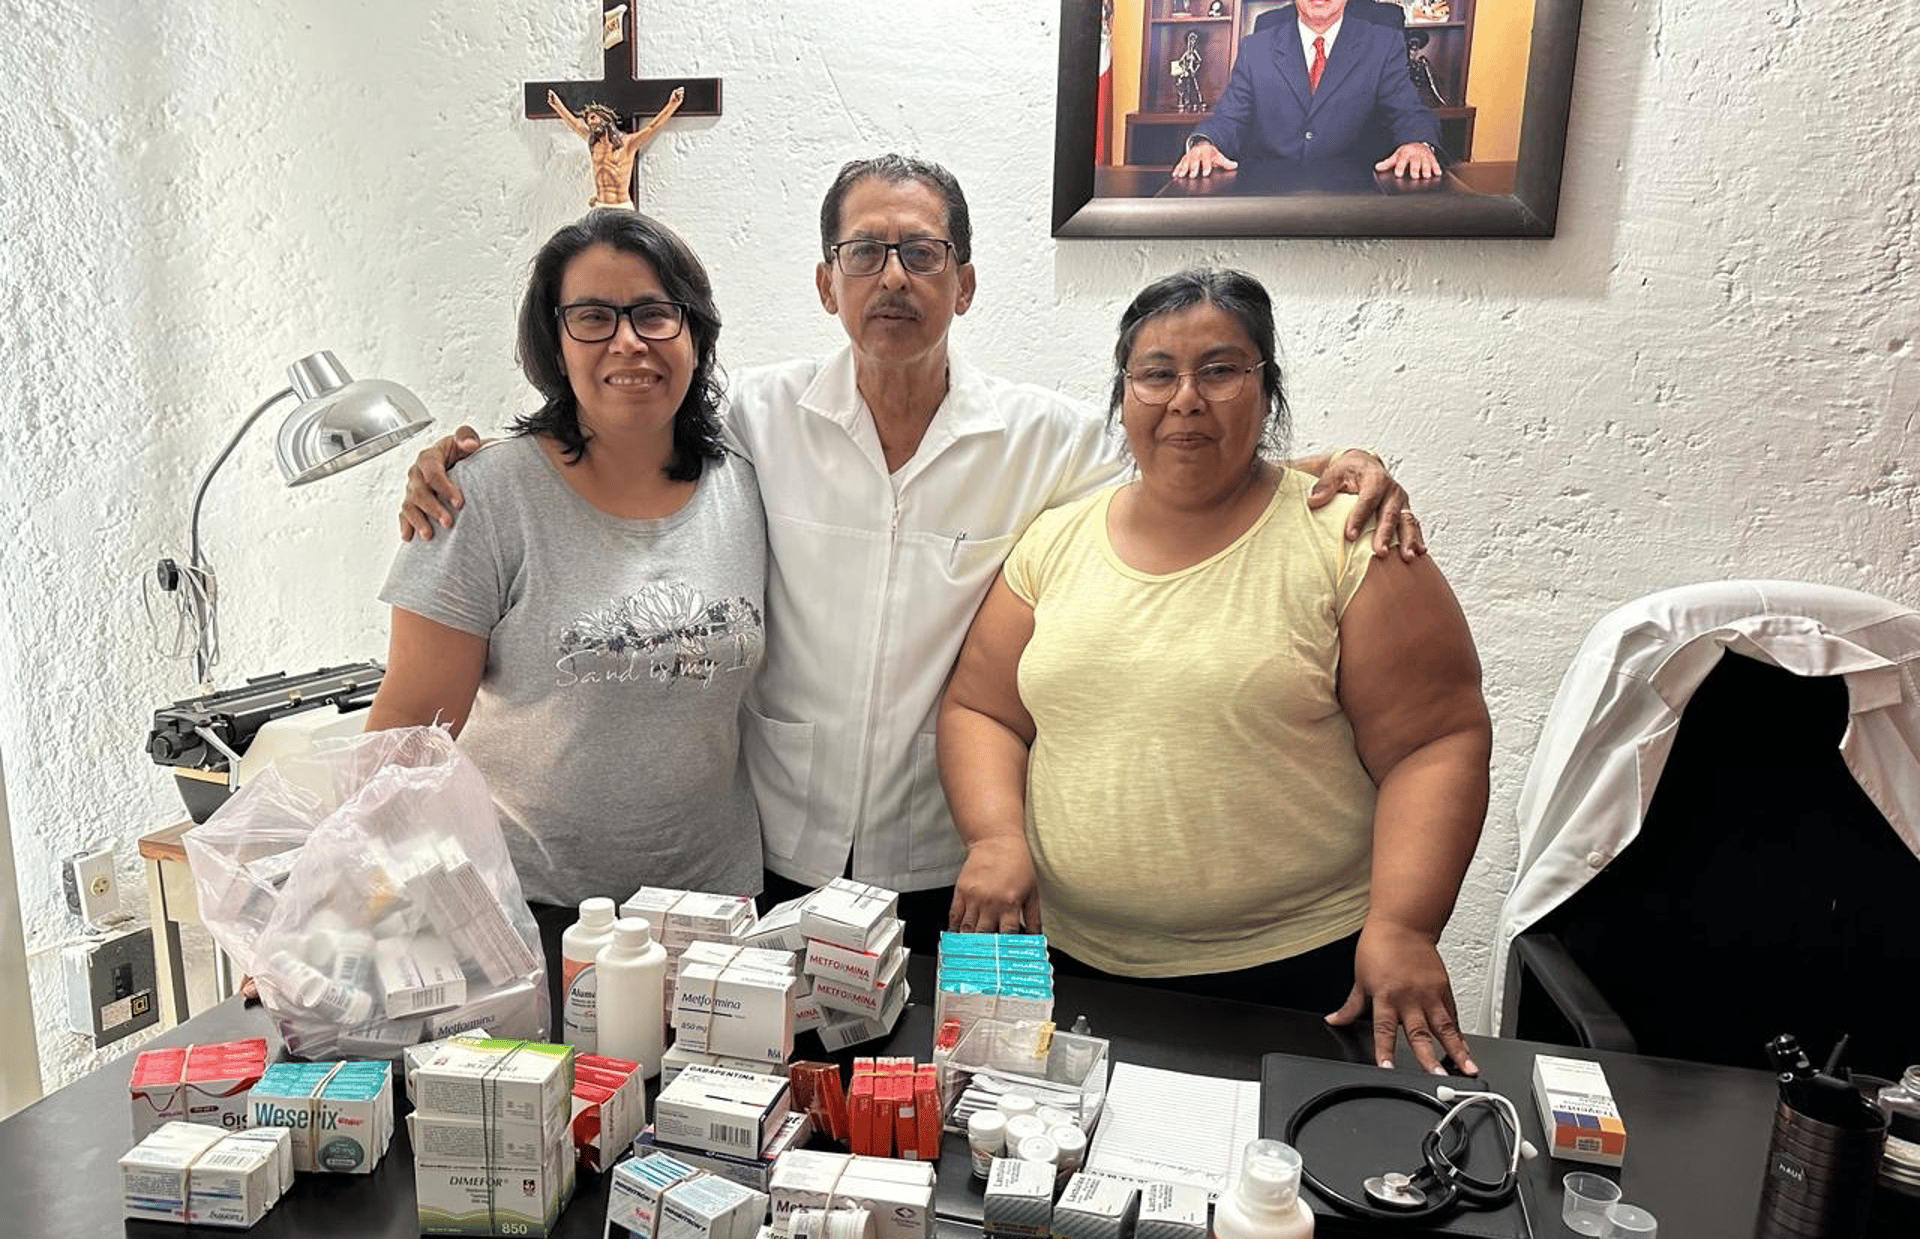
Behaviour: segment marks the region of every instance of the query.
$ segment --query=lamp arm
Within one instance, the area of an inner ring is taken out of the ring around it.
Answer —
[[[271,395],[251,412],[230,438],[200,479],[193,500],[189,522],[190,566],[193,579],[188,596],[196,627],[196,668],[202,691],[211,691],[210,676],[214,659],[216,599],[214,583],[205,571],[201,550],[199,527],[203,501],[212,479],[250,428],[276,403],[296,393],[290,385]]]
[[[202,567],[199,522],[203,501],[212,479],[247,432],[267,410],[279,401],[295,394],[290,385],[270,396],[251,412],[232,436],[202,476],[195,493],[190,516],[190,564],[196,571]]]

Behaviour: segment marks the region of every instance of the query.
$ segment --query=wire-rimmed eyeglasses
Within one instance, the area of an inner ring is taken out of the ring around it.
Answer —
[[[1151,366],[1125,372],[1125,377],[1135,398],[1148,405],[1165,405],[1175,396],[1184,378],[1192,376],[1200,398],[1211,401],[1224,401],[1236,398],[1244,389],[1247,376],[1264,368],[1269,363],[1263,360],[1245,366],[1224,362],[1209,363],[1190,371],[1180,371],[1165,367]]]
[[[576,303],[557,307],[555,312],[569,337],[579,343],[597,343],[609,341],[617,334],[620,319],[625,316],[638,337],[651,341],[662,341],[676,338],[684,328],[687,307],[682,303],[658,299],[617,306],[600,303]]]
[[[869,239],[857,239],[840,242],[828,248],[830,259],[837,262],[843,273],[849,276],[869,276],[877,274],[884,268],[889,253],[896,253],[904,270],[914,275],[929,276],[940,274],[947,266],[949,252],[954,248],[952,242],[939,238],[913,238],[892,243]]]

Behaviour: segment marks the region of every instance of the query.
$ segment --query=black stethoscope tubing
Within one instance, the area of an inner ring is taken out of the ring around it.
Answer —
[[[1432,1219],[1462,1207],[1493,1208],[1511,1198],[1518,1186],[1518,1174],[1510,1171],[1494,1182],[1468,1175],[1456,1162],[1469,1141],[1464,1130],[1455,1125],[1449,1142],[1437,1126],[1422,1138],[1423,1168],[1410,1177],[1428,1197],[1427,1204],[1405,1208],[1388,1208],[1354,1200],[1329,1187],[1304,1163],[1301,1181],[1334,1208],[1359,1216],[1412,1223]],[[1332,1086],[1296,1107],[1285,1128],[1284,1142],[1299,1149],[1298,1134],[1309,1121],[1337,1104],[1370,1098],[1404,1100],[1445,1116],[1453,1108],[1436,1096],[1408,1086],[1391,1084],[1361,1084]]]

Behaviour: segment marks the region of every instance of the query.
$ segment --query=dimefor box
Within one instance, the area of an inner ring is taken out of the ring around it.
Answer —
[[[1615,1166],[1622,1165],[1627,1135],[1602,1068],[1596,1062],[1537,1054],[1534,1067],[1533,1091],[1551,1157]]]
[[[539,1169],[547,1159],[556,1135],[539,1124],[508,1122],[475,1116],[450,1116],[417,1109],[405,1117],[416,1162],[447,1167],[492,1167],[498,1169],[526,1168]]]
[[[681,1146],[752,1156],[757,1154],[778,1129],[790,1109],[790,1084],[785,1078],[690,1065],[656,1097],[655,1126],[659,1140]]]
[[[575,1160],[570,1142],[563,1135],[556,1139],[545,1161],[537,1168],[493,1168],[415,1164],[415,1180],[420,1234],[517,1235],[537,1239],[551,1234],[573,1189]]]
[[[838,877],[805,897],[800,910],[800,928],[807,938],[827,941],[858,950],[870,949],[886,930],[888,921],[898,919],[898,894],[893,891]]]
[[[1134,1239],[1209,1239],[1209,1196],[1206,1189],[1197,1185],[1154,1182],[1141,1187],[1139,1211],[1135,1222]]]
[[[1132,1234],[1139,1201],[1139,1191],[1131,1182],[1085,1173],[1075,1173],[1054,1207],[1051,1228],[1054,1239],[1125,1239]]]
[[[1053,1191],[1055,1183],[1054,1167],[1046,1163],[1008,1158],[995,1158],[990,1168],[983,1200],[983,1227],[987,1234],[1025,1239],[1046,1239],[1051,1233]]]
[[[698,1175],[699,1171],[669,1155],[656,1153],[649,1156],[621,1161],[610,1174],[606,1234],[610,1239],[621,1234],[629,1234],[636,1239],[650,1239],[654,1236],[661,1198],[664,1191],[675,1184]]]
[[[768,1197],[763,1193],[714,1175],[702,1175],[673,1184],[662,1193],[653,1239],[752,1239],[768,1210]]]

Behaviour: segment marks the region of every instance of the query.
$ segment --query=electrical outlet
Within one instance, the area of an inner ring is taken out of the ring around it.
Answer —
[[[63,881],[69,909],[89,925],[99,926],[116,917],[120,910],[121,902],[113,850],[104,847],[77,853],[67,858],[63,867]]]

